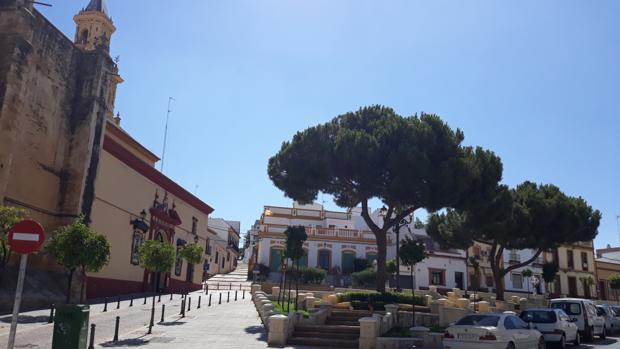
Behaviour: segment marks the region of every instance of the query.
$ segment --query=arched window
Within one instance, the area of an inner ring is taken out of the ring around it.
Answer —
[[[78,42],[82,44],[87,44],[88,40],[89,33],[87,29],[84,29],[81,33]]]
[[[342,254],[342,269],[343,273],[348,274],[354,271],[354,261],[356,257],[356,256],[355,252],[351,251],[343,251]]]
[[[330,270],[331,268],[331,251],[329,250],[319,250],[318,253],[318,267],[319,267],[326,270]]]

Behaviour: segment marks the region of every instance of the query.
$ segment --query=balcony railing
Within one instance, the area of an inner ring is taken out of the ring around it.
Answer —
[[[371,231],[363,230],[340,228],[334,228],[316,227],[306,226],[306,233],[309,238],[315,238],[328,240],[333,239],[359,240],[364,241],[375,241],[376,239],[374,235]],[[263,230],[267,233],[283,233],[286,229],[286,227],[265,225]],[[388,237],[388,243],[392,243],[392,239]]]
[[[509,263],[519,263],[521,262],[520,255],[516,253],[510,253],[509,256]]]
[[[532,263],[533,265],[538,266],[542,266],[544,263],[544,258],[541,256],[537,257]]]

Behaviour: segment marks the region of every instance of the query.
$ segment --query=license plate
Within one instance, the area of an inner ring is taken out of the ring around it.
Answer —
[[[474,340],[478,339],[478,335],[472,334],[458,334],[457,338],[460,340]]]

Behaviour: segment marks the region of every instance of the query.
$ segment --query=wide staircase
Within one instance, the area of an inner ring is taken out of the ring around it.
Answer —
[[[296,326],[292,335],[288,340],[286,344],[314,346],[330,348],[358,348],[360,332],[359,319],[363,317],[371,316],[370,311],[361,311],[357,310],[351,311],[337,310],[333,310],[331,316],[328,317],[324,325],[310,325]]]
[[[209,286],[209,290],[250,290],[251,286],[251,281],[247,281],[248,269],[247,264],[241,262],[237,265],[236,269],[226,274],[216,274],[203,283]]]

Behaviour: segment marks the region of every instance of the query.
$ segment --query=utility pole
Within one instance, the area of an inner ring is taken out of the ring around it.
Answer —
[[[168,126],[169,120],[169,116],[171,112],[171,102],[176,99],[172,98],[174,97],[169,97],[168,103],[166,120],[165,127],[164,137],[162,154],[160,170],[163,174],[165,156],[167,139]]]

